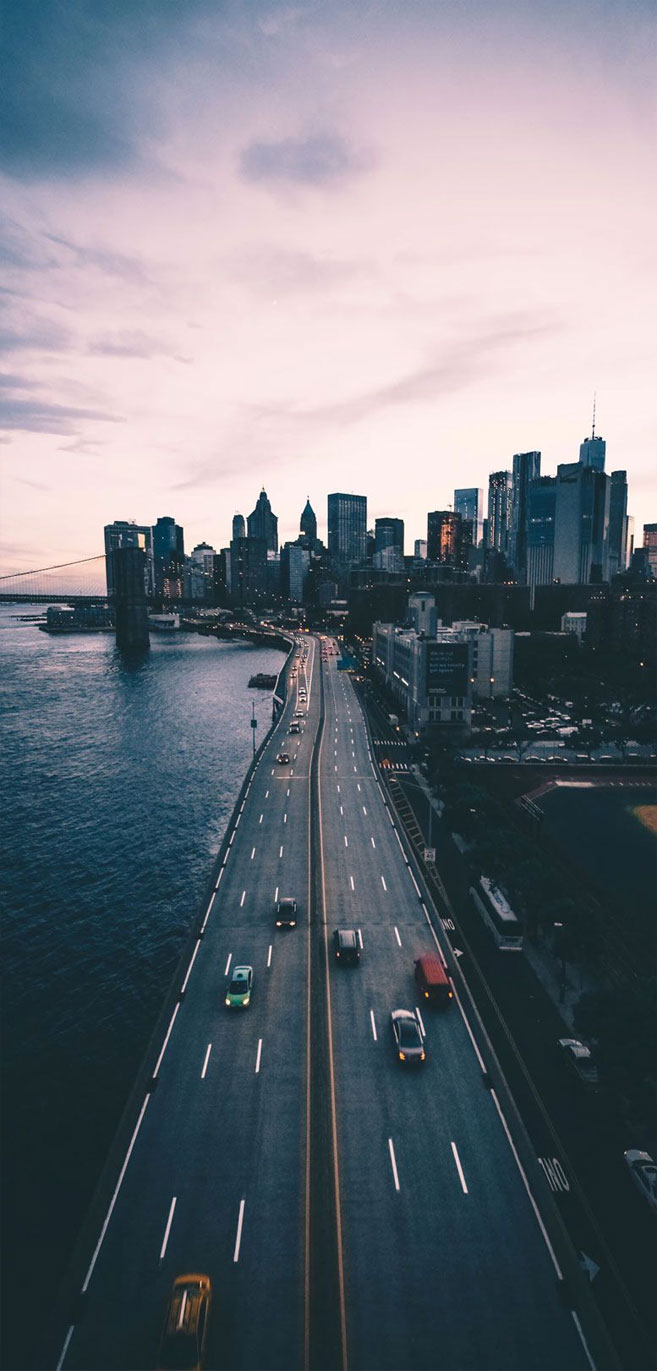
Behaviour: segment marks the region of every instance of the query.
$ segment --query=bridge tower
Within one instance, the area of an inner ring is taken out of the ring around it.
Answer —
[[[148,618],[148,607],[145,584],[146,556],[141,547],[119,547],[111,551],[114,592],[113,597],[116,614],[116,641],[119,648],[127,652],[148,651],[150,644]]]

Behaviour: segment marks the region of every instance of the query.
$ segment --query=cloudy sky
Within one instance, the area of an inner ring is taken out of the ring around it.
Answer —
[[[482,485],[518,451],[541,448],[545,474],[577,456],[597,391],[597,431],[607,439],[607,469],[627,468],[636,524],[657,519],[655,468],[655,11],[649,0],[310,0],[8,0],[4,27],[0,159],[2,567],[7,572],[100,553],[105,522],[172,515],[184,525],[187,550],[202,539],[223,547],[236,509],[247,515],[265,484],[284,537],[294,537],[307,494],[324,529],[330,490],[367,493],[369,519],[394,512],[406,520],[407,543],[426,534],[426,510],[450,505],[456,485]]]

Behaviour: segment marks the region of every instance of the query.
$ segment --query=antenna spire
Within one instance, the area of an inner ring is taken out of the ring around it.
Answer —
[[[592,438],[595,438],[595,430],[596,408],[596,393],[594,390],[593,403],[592,431]]]

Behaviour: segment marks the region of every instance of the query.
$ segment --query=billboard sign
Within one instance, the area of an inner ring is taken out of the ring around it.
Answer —
[[[427,674],[426,687],[428,691],[434,691],[442,695],[465,696],[468,692],[468,671],[469,649],[467,642],[438,642],[427,644]]]

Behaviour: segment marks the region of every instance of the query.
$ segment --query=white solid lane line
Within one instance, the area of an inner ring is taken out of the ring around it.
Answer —
[[[260,1070],[261,1057],[262,1043],[262,1037],[258,1041],[257,1055],[256,1060],[255,1070],[255,1074],[259,1074]]]
[[[377,1035],[374,1014],[373,1010],[370,1010],[370,1015],[372,1032],[374,1041],[377,1042]]]
[[[467,1194],[468,1190],[462,1168],[455,1142],[451,1141],[451,1146],[461,1183],[463,1192]]]
[[[181,988],[181,992],[185,991],[187,984],[200,944],[200,940],[198,940],[195,947],[186,975]]]
[[[232,958],[232,951],[228,956],[225,969],[224,975],[227,976],[228,974]]]
[[[207,1049],[205,1057],[202,1071],[201,1075],[201,1079],[205,1079],[212,1045],[213,1044],[209,1043]]]
[[[145,1098],[123,1163],[93,1255],[82,1288],[82,1293],[86,1293],[113,1211],[121,1186],[149,1100],[151,1097],[149,1093]],[[178,1007],[177,1005],[172,1018],[169,1033],[178,1008]]]
[[[172,1199],[168,1218],[165,1231],[159,1259],[162,1261],[165,1254],[167,1245],[176,1203],[176,1195]]]
[[[269,968],[271,964],[272,954],[272,945],[269,945],[267,963],[267,968]]]
[[[240,1203],[237,1231],[233,1258],[233,1262],[236,1263],[239,1261],[239,1255],[241,1242],[243,1221],[245,1204],[245,1199],[243,1198]]]
[[[174,1010],[164,1042],[152,1076],[156,1077],[158,1073],[169,1039],[178,1010],[180,1006],[178,1002]]]
[[[240,902],[240,907],[242,907],[244,903],[246,895],[246,890],[243,890]]]
[[[354,880],[353,875],[352,876],[351,874],[349,878],[352,890],[354,890]]]
[[[394,1181],[396,1191],[400,1191],[400,1186],[396,1162],[394,1148],[392,1138],[388,1138],[389,1149]]]
[[[381,876],[381,880],[384,890],[388,891],[387,890],[387,886],[384,878],[382,874]]]
[[[394,929],[395,935],[399,946],[401,947],[402,945],[401,939],[399,933],[397,926],[395,926]]]

